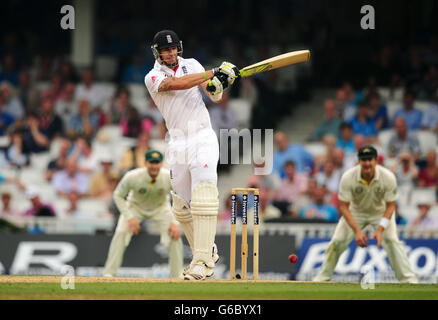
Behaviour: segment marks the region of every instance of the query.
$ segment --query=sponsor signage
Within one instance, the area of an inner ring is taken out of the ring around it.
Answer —
[[[101,276],[111,240],[112,235],[56,235],[0,234],[0,274],[62,274],[61,269],[66,265],[72,266],[77,276]],[[125,252],[123,263],[118,272],[118,276],[130,277],[163,278],[169,277],[168,254],[167,249],[159,243],[160,235],[141,234],[133,237],[130,244]],[[291,265],[288,260],[289,253],[295,252],[295,237],[288,235],[277,235],[260,235],[259,266],[259,279],[289,280],[293,276],[295,265]],[[219,251],[220,259],[216,266],[215,277],[227,279],[229,275],[229,236],[223,235],[216,235],[216,241]],[[248,241],[248,278],[252,278],[252,240],[250,235]],[[191,250],[184,238],[184,264],[187,265],[191,259]],[[241,238],[237,237],[236,273],[240,273],[240,248]]]
[[[363,276],[363,270],[374,270],[375,282],[398,282],[393,272],[387,256],[386,252],[382,247],[378,249],[375,241],[370,241],[368,247],[364,248],[358,247],[353,240],[346,250],[340,257],[336,266],[332,280],[335,281],[360,281]],[[438,239],[405,239],[401,241],[404,243],[409,262],[420,282],[427,283],[438,283]],[[330,241],[329,237],[325,239],[319,238],[305,238],[303,241],[299,251],[299,261],[297,267],[296,279],[304,281],[312,280],[319,270],[323,262],[326,250]]]

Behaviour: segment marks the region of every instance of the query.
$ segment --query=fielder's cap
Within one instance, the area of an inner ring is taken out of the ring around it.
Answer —
[[[376,149],[373,146],[367,145],[359,149],[358,153],[358,157],[360,160],[364,160],[368,159],[377,158],[378,154]]]
[[[146,161],[151,162],[162,162],[163,160],[163,154],[157,150],[153,149],[147,151],[145,155]]]

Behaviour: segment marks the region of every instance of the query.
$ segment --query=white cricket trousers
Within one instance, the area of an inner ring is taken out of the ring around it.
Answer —
[[[403,243],[399,239],[396,232],[395,212],[394,213],[387,228],[384,231],[382,237],[382,245],[387,254],[390,263],[399,282],[417,283],[418,281],[409,263]],[[330,243],[326,251],[323,264],[319,272],[313,281],[330,281],[339,258],[346,249],[355,236],[354,232],[342,216],[337,225]],[[383,216],[366,216],[352,214],[359,228],[363,230],[367,225],[371,225],[376,231]]]
[[[218,139],[214,131],[210,128],[203,128],[190,136],[186,137],[171,138],[166,155],[171,171],[171,184],[174,191],[188,203],[190,203],[192,192],[199,183],[206,182],[217,186],[217,168],[219,157],[219,146]]]
[[[183,246],[181,237],[177,240],[172,239],[168,233],[168,229],[171,223],[175,221],[170,209],[170,204],[167,203],[154,210],[147,212],[132,208],[129,209],[140,224],[145,219],[152,219],[158,228],[161,234],[160,241],[168,250],[169,254],[169,260],[170,274],[171,278],[178,278],[182,275],[183,267]],[[109,251],[104,270],[104,275],[116,276],[118,268],[121,266],[124,253],[132,238],[132,233],[129,229],[128,220],[122,215],[120,215],[116,229],[110,245]]]

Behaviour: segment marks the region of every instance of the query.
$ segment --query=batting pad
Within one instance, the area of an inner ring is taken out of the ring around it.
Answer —
[[[219,211],[219,203],[218,190],[215,185],[208,183],[201,183],[192,191],[191,210],[193,219],[194,231],[194,262],[202,261],[210,267],[214,267],[214,263],[212,257],[212,248],[214,243],[216,232],[218,209]]]
[[[181,197],[177,194],[171,190],[172,202],[172,211],[176,219],[180,224],[183,230],[187,240],[188,241],[193,255],[194,251],[194,242],[193,233],[194,235],[193,226],[193,220],[189,204]]]

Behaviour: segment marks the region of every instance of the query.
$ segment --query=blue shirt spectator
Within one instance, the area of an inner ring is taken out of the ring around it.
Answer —
[[[422,122],[422,127],[425,129],[433,131],[437,133],[438,133],[438,104],[434,104],[429,107],[424,114]]]
[[[374,121],[375,121],[375,127],[377,132],[383,129],[384,129],[388,128],[389,124],[387,109],[386,105],[382,104],[381,103],[380,97],[378,93],[374,92],[369,94],[369,107],[370,105],[369,114],[369,118]]]
[[[274,140],[279,150],[274,154],[273,161],[273,171],[279,175],[282,179],[286,177],[284,170],[284,164],[288,161],[293,161],[295,164],[297,172],[311,172],[314,167],[314,163],[312,154],[307,151],[302,145],[298,144],[289,144],[286,136],[284,132],[278,131],[274,136]]]
[[[352,127],[349,123],[345,122],[343,122],[340,127],[340,134],[338,138],[336,143],[336,147],[339,148],[343,149],[344,153],[347,154],[353,153],[356,151],[353,139],[353,131]]]
[[[366,102],[362,101],[359,105],[357,110],[357,114],[350,122],[354,134],[360,134],[367,138],[373,136],[377,136],[377,132],[375,126],[375,121],[374,121],[368,117],[369,112],[369,108]]]
[[[400,117],[404,118],[407,126],[408,130],[420,130],[422,125],[422,119],[423,113],[419,110],[414,108],[414,102],[415,96],[413,92],[408,90],[405,94],[404,99],[404,105],[403,109],[398,109],[395,113],[393,118],[394,122],[396,118]]]
[[[408,130],[417,130],[421,129],[422,121],[422,116],[423,116],[421,111],[417,109],[405,110],[407,109],[400,109],[395,112],[394,116],[394,120],[399,117],[401,117],[405,119],[407,126]]]
[[[326,204],[324,200],[325,196],[325,192],[324,187],[318,186],[315,191],[314,197],[314,201],[311,202],[300,210],[299,217],[305,219],[322,219],[329,222],[338,222],[338,212],[336,208],[330,204]]]
[[[91,113],[91,106],[87,100],[81,100],[79,104],[79,112],[71,117],[67,125],[67,136],[74,137],[78,135],[84,135],[88,137],[92,137],[97,131],[99,126],[98,117],[93,113]]]

